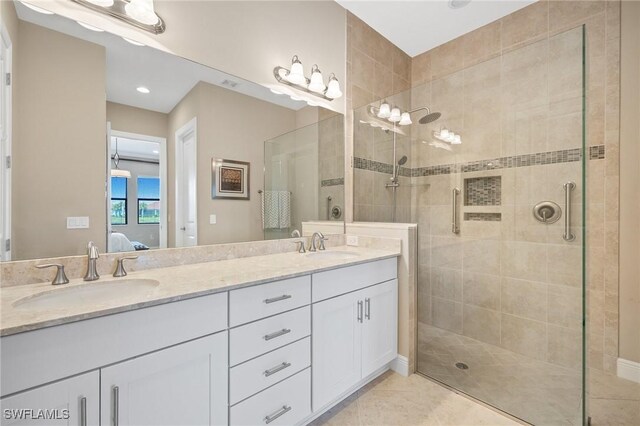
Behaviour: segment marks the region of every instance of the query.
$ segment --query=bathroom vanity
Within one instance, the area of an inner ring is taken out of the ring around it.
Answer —
[[[63,418],[58,424],[83,425],[214,425],[305,424],[384,371],[397,356],[397,254],[389,251],[350,247],[317,253],[316,257],[294,253],[272,255],[142,271],[130,274],[125,280],[154,280],[159,283],[144,294],[134,293],[126,303],[91,302],[86,306],[30,305],[44,291],[70,291],[87,283],[71,283],[69,288],[46,288],[44,284],[2,289],[1,381],[3,424],[14,424],[5,417],[8,409],[44,409]]]

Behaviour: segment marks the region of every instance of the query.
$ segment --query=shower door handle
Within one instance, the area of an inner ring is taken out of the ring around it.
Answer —
[[[571,233],[571,194],[576,185],[574,182],[569,181],[563,185],[565,192],[565,231],[563,237],[564,241],[575,241],[575,235]]]
[[[459,188],[454,188],[452,191],[452,232],[457,235],[460,231],[458,223],[458,219],[457,198],[460,192]]]

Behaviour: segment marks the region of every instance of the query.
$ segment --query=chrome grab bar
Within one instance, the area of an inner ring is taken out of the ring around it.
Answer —
[[[277,366],[267,370],[265,370],[263,374],[267,377],[268,377],[291,366],[292,364],[287,362],[283,362]]]
[[[565,192],[565,231],[563,237],[564,241],[575,241],[575,235],[571,233],[571,194],[573,189],[575,189],[576,185],[574,182],[570,181],[563,185]]]
[[[281,336],[287,334],[291,332],[291,329],[283,329],[266,335],[262,338],[267,341]]]
[[[119,387],[117,386],[113,386],[112,389],[112,426],[118,426],[119,422]]]
[[[460,193],[460,191],[457,187],[452,190],[452,232],[457,235],[460,231],[458,223],[458,215],[457,202],[457,198]]]
[[[268,424],[290,411],[293,408],[290,406],[283,405],[281,409],[280,409],[274,413],[266,416],[263,420],[266,424]]]
[[[292,298],[292,296],[291,295],[283,294],[284,295],[272,298],[265,299],[264,302],[265,304],[269,304],[280,301]]]

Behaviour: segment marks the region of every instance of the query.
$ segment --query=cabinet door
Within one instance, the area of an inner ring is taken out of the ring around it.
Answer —
[[[188,342],[108,367],[101,370],[101,425],[134,426],[151,425],[155,426],[170,425],[202,425],[227,424],[228,378],[227,331]]]
[[[360,292],[355,292],[314,304],[312,308],[312,343],[313,411],[319,410],[349,389],[359,381],[361,377],[361,317],[358,301],[362,300]]]
[[[366,377],[397,357],[397,280],[393,280],[364,289],[364,309],[365,313],[362,329],[362,377]]]
[[[95,426],[99,425],[99,371],[94,371],[13,395],[0,400],[0,406],[2,413],[2,425],[70,425]]]

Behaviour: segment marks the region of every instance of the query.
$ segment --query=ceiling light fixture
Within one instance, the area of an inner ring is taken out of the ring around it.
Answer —
[[[448,4],[450,8],[455,9],[459,9],[464,7],[468,5],[471,1],[472,0],[449,0]]]
[[[149,94],[150,92],[150,91],[147,87],[141,86],[140,86],[136,88],[137,91],[144,94]]]
[[[53,15],[54,13],[40,7],[24,2],[21,1],[20,3],[24,5],[26,7],[36,12],[43,14],[49,15]]]
[[[126,37],[122,37],[125,41],[135,46],[139,46],[140,47],[145,46],[145,44],[139,42],[128,38]]]
[[[104,32],[104,30],[100,28],[84,23],[80,21],[76,21],[79,25],[91,31],[98,32]]]
[[[311,79],[305,78],[304,71],[302,64],[297,55],[293,55],[290,70],[280,66],[276,66],[273,72],[275,77],[278,82],[293,87],[297,89],[314,95],[326,100],[331,101],[342,96],[338,80],[333,72],[329,77],[328,86],[324,84],[323,76],[317,65],[312,66]]]
[[[155,13],[153,0],[71,0],[74,2],[82,5],[90,9],[126,22],[136,27],[150,32],[154,34],[160,34],[164,32],[166,28],[164,22],[160,16]]]

